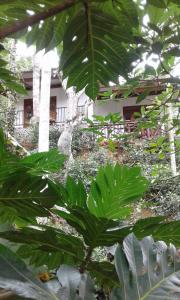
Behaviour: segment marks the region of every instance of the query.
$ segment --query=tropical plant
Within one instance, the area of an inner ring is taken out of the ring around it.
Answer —
[[[178,299],[180,295],[179,287],[180,279],[180,262],[178,252],[172,244],[168,247],[164,242],[156,242],[149,236],[140,241],[131,232],[124,240],[122,245],[118,245],[115,252],[115,267],[117,274],[115,277],[115,269],[113,274],[114,282],[112,292],[107,293],[105,289],[100,289],[91,278],[87,270],[78,269],[68,265],[61,265],[54,274],[46,273],[38,275],[42,280],[46,278],[51,279],[44,283],[37,279],[34,274],[30,271],[22,260],[14,253],[4,246],[0,245],[0,263],[1,267],[0,274],[0,287],[24,298],[41,300],[45,299],[49,300],[54,299],[68,300],[99,299],[100,294],[105,299],[117,300],[132,299],[132,295],[135,300],[156,299],[162,298],[167,300],[170,296],[172,300]],[[113,269],[113,264],[109,269],[106,264],[106,272],[109,277]]]
[[[64,162],[65,158],[55,150],[52,150],[48,153],[39,153],[20,159],[7,151],[2,136],[1,141],[0,190],[0,200],[1,224],[7,223],[14,224],[14,231],[4,231],[0,233],[0,238],[7,239],[16,244],[16,249],[21,257],[28,259],[29,263],[35,266],[40,266],[45,265],[50,269],[56,268],[61,264],[68,264],[80,267],[82,271],[87,268],[93,277],[100,272],[101,276],[97,279],[101,281],[104,278],[109,281],[109,270],[107,276],[105,270],[114,267],[110,264],[101,264],[91,259],[94,250],[98,247],[111,246],[118,242],[121,243],[126,235],[133,231],[139,239],[147,235],[152,234],[156,240],[162,239],[166,242],[172,242],[176,245],[180,245],[179,231],[180,221],[172,222],[165,222],[164,218],[160,217],[141,220],[134,224],[130,224],[127,220],[132,210],[132,203],[140,199],[147,188],[147,180],[142,176],[139,167],[128,168],[119,165],[113,166],[108,165],[99,170],[96,178],[92,183],[88,195],[81,180],[77,183],[69,176],[64,186],[51,179],[51,172],[57,172]],[[53,226],[43,225],[37,221],[37,217],[56,217],[60,223],[63,219],[72,227],[76,230],[76,234],[66,233],[63,228],[59,229]]]
[[[179,30],[178,32],[180,8],[178,0],[147,1],[117,0],[113,1],[109,0],[103,0],[100,4],[99,0],[84,1],[78,0],[50,1],[46,0],[38,1],[34,0],[26,4],[21,0],[13,0],[6,2],[0,1],[0,15],[1,19],[0,28],[0,38],[4,38],[8,36],[20,37],[24,36],[28,45],[35,44],[37,51],[45,48],[46,51],[62,45],[62,51],[60,67],[63,72],[63,77],[68,79],[68,86],[76,86],[76,92],[85,88],[86,93],[90,98],[95,99],[98,92],[100,83],[107,86],[110,81],[117,82],[120,75],[126,79],[130,77],[132,86],[137,82],[137,78],[151,76],[155,78],[163,74],[171,75],[165,81],[170,82],[179,83],[179,78],[172,76],[171,71],[176,64],[179,56]],[[145,52],[147,57],[154,53],[158,62],[158,67],[156,70],[147,64],[141,75],[137,69],[137,65],[141,60]],[[143,19],[146,14],[147,22]],[[31,26],[31,30],[28,30],[28,26]],[[132,73],[133,69],[137,71]]]
[[[8,51],[5,49],[3,44],[0,44],[0,85],[0,95],[7,97],[8,93],[15,92],[19,93],[20,94],[26,94],[26,91],[24,87],[18,81],[16,77],[13,73],[14,72],[10,71],[7,65],[8,65],[8,63],[6,59],[4,59],[4,56],[7,56]]]

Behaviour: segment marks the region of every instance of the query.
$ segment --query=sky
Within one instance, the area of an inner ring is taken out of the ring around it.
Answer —
[[[52,68],[57,68],[59,63],[59,58],[56,52],[57,51],[51,51],[45,56],[43,56],[43,51],[41,51],[41,56],[42,56],[41,60],[41,64],[43,65],[45,64],[51,67]],[[28,46],[24,43],[20,41],[18,41],[17,46],[17,51],[16,53],[18,57],[32,57],[34,55],[35,51],[35,47],[34,46],[26,47]]]
[[[57,68],[59,64],[59,58],[56,51],[54,50],[49,52],[48,53],[46,56],[43,56],[43,51],[41,51],[42,55],[41,61],[41,65],[45,65],[45,64],[51,67],[52,68]],[[22,57],[29,57],[34,55],[35,51],[35,47],[34,46],[26,47],[28,46],[24,43],[20,41],[18,41],[17,46],[17,56]],[[144,57],[144,61],[139,64],[138,67],[139,68],[143,68],[145,65],[146,64],[153,66],[155,69],[157,66],[157,62],[155,61],[156,55],[152,55],[147,59],[145,58],[146,54]],[[180,60],[177,60],[176,66],[175,67],[173,73],[174,76],[180,76]]]

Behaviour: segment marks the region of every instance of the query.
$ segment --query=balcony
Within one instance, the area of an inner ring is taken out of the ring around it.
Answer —
[[[137,121],[127,121],[117,124],[111,124],[111,123],[103,125],[99,124],[95,124],[95,128],[106,138],[113,138],[115,135],[130,134],[136,130],[137,126]],[[146,139],[150,139],[158,136],[162,134],[160,127],[156,129],[149,128],[143,129],[139,132],[137,134],[138,138]],[[67,107],[58,107],[60,108],[56,108],[56,112],[55,117],[56,115],[56,120],[50,120],[51,124],[54,124],[58,126],[61,126],[61,124],[65,123],[67,116]],[[17,111],[16,114],[15,127],[24,127],[24,112],[22,109],[21,111]],[[82,114],[84,113],[84,106],[79,106],[78,108],[78,112]]]
[[[107,124],[103,125],[96,123],[94,128],[105,138],[112,138],[112,140],[115,136],[117,137],[126,134],[130,134],[134,132],[137,128],[137,121],[127,121],[127,120],[123,122],[118,124]],[[155,129],[154,128],[150,128],[142,129],[138,132],[137,133],[137,138],[146,139],[151,139],[159,136],[163,133],[159,125],[159,127]]]
[[[55,111],[53,115],[51,112],[50,120],[51,124],[61,125],[62,124],[66,121],[67,115],[67,107],[59,107],[57,108],[56,109],[56,113]],[[16,114],[15,127],[24,127],[24,110],[19,110],[21,111],[17,111]],[[80,114],[84,114],[85,108],[84,106],[78,106],[78,113]],[[30,117],[28,122],[29,123],[30,121]],[[4,114],[3,112],[2,114]]]
[[[67,117],[67,107],[58,107],[60,108],[56,108],[56,122],[54,122],[58,125],[59,125],[65,122]]]

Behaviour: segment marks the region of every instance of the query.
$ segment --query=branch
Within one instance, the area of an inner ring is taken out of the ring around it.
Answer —
[[[48,10],[42,12],[29,17],[21,21],[17,21],[11,24],[0,29],[0,39],[4,38],[13,34],[24,29],[29,26],[33,26],[35,24],[39,22],[55,15],[71,7],[76,4],[77,0],[65,0],[64,2],[60,4],[48,9]]]
[[[84,260],[80,266],[79,269],[80,273],[82,274],[84,273],[89,262],[90,262],[93,250],[90,246],[89,248],[88,246],[86,256]]]

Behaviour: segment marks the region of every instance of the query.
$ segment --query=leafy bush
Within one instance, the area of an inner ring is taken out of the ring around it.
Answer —
[[[15,137],[20,144],[27,149],[30,150],[31,150],[38,146],[35,144],[34,143],[34,133],[32,127],[29,127],[25,128],[15,128]]]
[[[12,293],[28,298],[40,300],[51,300],[55,299],[68,300],[80,300],[87,299],[91,300],[95,299],[128,300],[132,299],[136,300],[155,299],[163,296],[163,299],[168,299],[171,297],[172,300],[179,299],[180,295],[179,287],[180,277],[180,264],[176,248],[172,244],[169,248],[164,242],[156,242],[150,237],[145,237],[142,241],[138,241],[133,234],[129,234],[123,241],[123,246],[118,245],[115,254],[115,269],[113,264],[106,263],[106,271],[114,282],[114,286],[111,292],[95,286],[94,282],[86,270],[82,271],[68,265],[61,265],[57,270],[54,277],[47,273],[43,276],[54,278],[49,281],[44,283],[37,279],[18,256],[4,246],[0,246],[0,263],[2,267],[0,271],[0,286],[5,289],[12,291]],[[98,269],[103,263],[93,266]],[[99,298],[100,294],[104,298]]]
[[[74,159],[68,166],[68,175],[72,177],[75,181],[81,180],[85,186],[87,190],[89,190],[92,179],[96,176],[98,171],[100,167],[104,166],[108,163],[106,162],[113,164],[114,160],[110,157],[108,152],[106,149],[100,148],[100,149],[93,152],[86,153],[84,156],[81,156]]]
[[[79,127],[75,127],[73,132],[72,147],[73,155],[75,156],[91,151],[96,151],[97,149],[97,145],[95,137],[93,133],[89,132],[83,131],[81,126],[77,126]]]
[[[173,177],[168,178],[164,174],[159,177],[150,187],[148,191],[146,199],[147,199],[148,203],[150,203],[157,215],[164,215],[174,219],[180,219],[180,191],[179,180],[179,176],[173,178]]]
[[[26,128],[16,128],[15,132],[15,136],[18,142],[27,149],[32,150],[37,149],[38,145],[38,126],[34,125],[35,126],[30,126]],[[57,144],[59,137],[61,133],[61,129],[57,126],[51,125],[49,131],[49,143],[50,149],[55,148],[57,148]]]
[[[176,251],[174,247],[168,248],[162,244],[163,252],[162,257],[151,250],[154,243],[151,238],[143,243],[137,241],[132,232],[140,239],[147,235],[153,235],[154,239],[173,243],[178,246],[180,245],[180,221],[165,222],[163,217],[150,218],[138,221],[134,224],[130,224],[126,221],[132,211],[132,203],[139,201],[147,189],[148,182],[141,174],[140,168],[136,167],[130,168],[116,164],[115,166],[107,165],[99,170],[96,177],[92,182],[87,195],[85,187],[81,181],[76,183],[72,178],[68,177],[65,186],[51,179],[51,173],[56,172],[63,166],[65,159],[55,148],[48,153],[37,153],[22,159],[18,158],[7,151],[4,137],[1,135],[0,154],[0,215],[3,225],[8,222],[16,227],[12,230],[1,230],[0,237],[9,241],[16,246],[16,256],[4,246],[0,246],[0,263],[3,267],[0,271],[0,288],[9,289],[21,296],[37,299],[75,299],[78,289],[77,299],[95,299],[95,289],[89,274],[98,286],[103,286],[103,293],[113,290],[111,294],[111,299],[118,299],[121,292],[128,289],[127,297],[138,297],[135,291],[140,288],[140,297],[153,294],[156,289],[158,294],[160,289],[156,288],[159,284],[164,293],[169,291],[167,285],[171,282],[176,296],[176,289],[173,279],[178,280],[179,265],[174,263],[176,259]],[[29,264],[34,267],[46,266],[48,271],[58,269],[56,274],[63,288],[62,290],[55,278],[47,283],[45,287],[53,285],[53,291],[47,291],[39,281],[34,280],[24,264],[20,262],[18,257],[28,260]],[[124,245],[124,254],[116,251],[115,258],[115,265],[107,261],[96,261],[96,249],[112,246],[117,243],[122,244]],[[53,215],[62,220],[65,220],[76,232],[66,232],[62,229],[37,223],[39,217],[49,217]],[[123,282],[121,276],[122,270],[126,270],[127,277],[132,279],[132,285],[127,281]],[[123,291],[116,289],[119,284],[118,277],[124,285]],[[152,274],[150,285],[155,287],[150,289],[148,285],[147,274]],[[166,257],[170,251],[171,256],[163,271]],[[146,270],[146,263],[151,263],[152,269]],[[162,280],[162,272],[168,276]],[[126,263],[122,268],[119,264]],[[177,272],[173,273],[176,266]],[[162,287],[166,285],[166,290]],[[55,291],[56,295],[52,295]],[[115,271],[116,266],[117,276]]]

